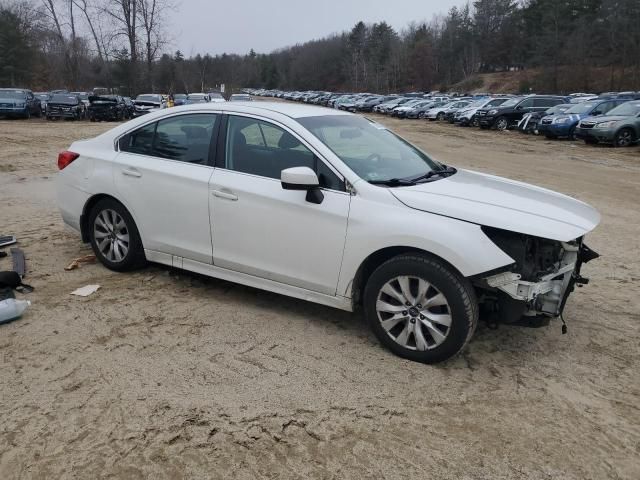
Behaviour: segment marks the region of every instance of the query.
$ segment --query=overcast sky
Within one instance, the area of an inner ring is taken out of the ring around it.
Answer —
[[[464,0],[321,0],[312,2],[308,0],[229,0],[222,2],[210,0],[181,0],[180,6],[169,22],[172,26],[175,48],[180,50],[187,56],[198,53],[220,54],[224,52],[246,54],[252,48],[259,53],[268,53],[276,49],[350,29],[359,20],[369,23],[385,21],[399,31],[412,21],[430,20],[433,14],[445,14],[451,6],[464,4]]]

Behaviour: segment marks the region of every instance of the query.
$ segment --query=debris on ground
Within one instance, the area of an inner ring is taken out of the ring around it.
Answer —
[[[22,279],[18,272],[12,271],[0,271],[0,290],[5,289],[16,290],[22,293],[28,293],[33,292],[34,288],[26,284],[22,283]]]
[[[79,268],[83,263],[95,263],[96,259],[95,255],[91,254],[81,257],[75,259],[65,267],[64,266],[64,270],[69,271]]]
[[[0,247],[2,247],[14,244],[17,242],[16,237],[12,235],[0,235]]]
[[[70,293],[72,294],[71,295],[86,297],[96,292],[100,287],[100,285],[88,285],[79,288]]]
[[[31,304],[28,300],[18,300],[14,298],[9,298],[4,300],[0,301],[0,324],[8,323],[19,318],[23,313]]]
[[[24,277],[26,273],[26,263],[24,253],[21,248],[11,248],[10,250],[12,257],[13,266],[13,270],[21,276],[19,277]]]

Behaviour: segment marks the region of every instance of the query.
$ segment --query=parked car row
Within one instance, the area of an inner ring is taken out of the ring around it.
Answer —
[[[588,144],[605,143],[622,147],[640,142],[640,92],[607,92],[600,94],[577,93],[569,95],[500,95],[480,94],[463,96],[457,95],[445,95],[438,92],[383,95],[364,93],[290,92],[247,89],[248,93],[323,106],[353,112],[373,112],[399,118],[445,121],[462,126],[470,126],[500,131],[513,130],[544,136],[549,139],[563,138],[584,140]]]
[[[78,120],[87,119],[93,122],[98,121],[120,121],[138,117],[155,111],[173,106],[226,101],[221,93],[217,92],[165,95],[161,94],[140,94],[134,99],[124,96],[109,93],[109,89],[97,88],[90,92],[72,92],[62,89],[35,93],[27,89],[20,89],[0,88],[0,116],[23,118],[30,118],[31,116],[44,117],[48,120],[56,120],[63,119]],[[251,95],[244,93],[231,95],[230,101],[252,101]]]

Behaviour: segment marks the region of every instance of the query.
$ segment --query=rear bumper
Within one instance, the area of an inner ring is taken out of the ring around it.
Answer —
[[[90,110],[87,115],[91,118],[99,120],[111,120],[116,119],[118,114],[117,111],[107,110]]]

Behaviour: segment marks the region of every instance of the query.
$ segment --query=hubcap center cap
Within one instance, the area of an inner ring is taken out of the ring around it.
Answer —
[[[415,307],[411,307],[408,311],[411,317],[417,317],[419,314],[419,312],[417,308]]]

